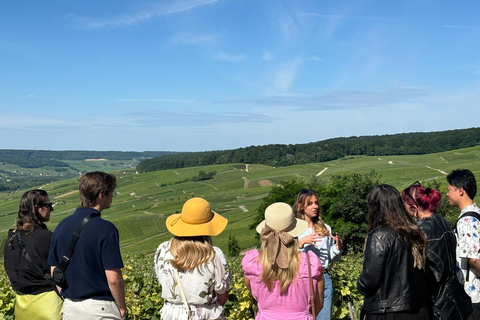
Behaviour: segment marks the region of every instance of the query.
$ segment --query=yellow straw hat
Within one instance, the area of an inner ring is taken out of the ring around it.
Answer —
[[[166,220],[166,227],[173,235],[182,237],[195,236],[215,236],[221,233],[225,228],[228,222],[228,220],[222,216],[211,210],[209,203],[202,198],[197,197],[188,200],[184,203],[181,214],[174,214],[169,216]]]

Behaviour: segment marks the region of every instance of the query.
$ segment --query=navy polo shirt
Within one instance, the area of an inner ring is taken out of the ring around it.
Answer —
[[[61,262],[62,258],[66,253],[70,244],[73,232],[75,232],[82,220],[92,213],[100,214],[91,218],[81,231],[69,264],[65,272],[68,288],[62,292],[63,297],[71,299],[88,299],[88,298],[113,301],[114,299],[108,286],[105,270],[123,268],[123,263],[120,251],[119,242],[119,236],[117,228],[110,222],[101,218],[100,213],[96,209],[80,207],[71,215],[62,220],[53,231],[51,246],[48,258],[49,265],[54,266],[58,266]]]

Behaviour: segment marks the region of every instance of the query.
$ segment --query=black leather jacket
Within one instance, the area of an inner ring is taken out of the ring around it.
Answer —
[[[427,251],[426,281],[429,294],[432,301],[437,297],[441,285],[450,274],[455,274],[456,266],[456,237],[452,230],[450,224],[440,215],[435,213],[431,216],[423,219],[418,223],[419,228],[426,234],[428,240]]]
[[[371,231],[368,235],[366,244],[363,268],[362,272],[357,282],[357,289],[365,296],[363,312],[368,313],[382,313],[404,311],[417,309],[427,304],[428,298],[425,281],[425,275],[424,271],[413,267],[414,263],[414,259],[410,249],[404,239],[398,237],[394,231],[388,225]]]

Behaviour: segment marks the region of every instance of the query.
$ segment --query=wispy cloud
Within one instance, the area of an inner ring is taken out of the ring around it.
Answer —
[[[278,71],[274,81],[274,85],[276,89],[278,89],[282,91],[286,91],[290,89],[295,79],[296,79],[299,67],[301,66],[304,60],[300,58],[295,58],[294,60],[286,64]]]
[[[120,98],[122,99],[118,99],[118,101],[127,102],[154,102],[173,103],[203,103],[206,101],[202,101],[194,99],[174,99],[154,98]]]
[[[29,94],[27,95],[18,97],[16,100],[19,101],[21,100],[28,99],[36,97],[36,94]]]
[[[76,20],[79,27],[87,29],[115,28],[132,26],[149,20],[156,17],[169,15],[188,11],[200,7],[218,2],[218,0],[182,0],[178,1],[162,1],[159,3],[150,3],[138,9],[134,12],[122,15],[105,18],[81,17],[73,16]]]
[[[387,107],[393,105],[413,102],[423,98],[427,98],[433,94],[432,90],[426,88],[406,87],[399,87],[382,91],[338,90],[325,92],[321,94],[315,95],[295,94],[276,96],[269,96],[252,99],[243,99],[233,100],[230,102],[235,102],[246,103],[263,106],[288,107],[304,110],[339,110],[356,109],[368,107],[379,107],[377,106]]]
[[[480,27],[478,26],[474,26],[458,25],[444,25],[443,28],[460,29],[467,29],[480,30]]]
[[[265,51],[262,56],[262,60],[267,61],[269,61],[273,60],[273,56],[270,52],[266,51]]]
[[[301,13],[297,13],[297,15],[304,17],[324,18],[327,19],[348,19],[367,20],[388,21],[396,21],[394,20],[395,19],[372,16],[359,16],[351,15],[329,14],[324,14],[314,13],[305,12]]]
[[[232,55],[224,53],[219,53],[213,58],[218,61],[236,62],[240,62],[245,60],[249,58],[245,55],[241,54]]]
[[[321,61],[323,60],[319,57],[315,55],[310,55],[307,59],[311,61]]]
[[[182,44],[185,45],[196,45],[203,44],[212,43],[216,41],[218,37],[216,34],[200,35],[179,34],[175,36],[170,40],[169,44],[172,45]]]

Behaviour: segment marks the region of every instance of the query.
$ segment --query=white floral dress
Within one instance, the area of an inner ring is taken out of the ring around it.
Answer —
[[[229,267],[224,254],[219,248],[214,247],[215,253],[214,259],[192,270],[185,272],[179,272],[180,281],[187,300],[193,315],[192,320],[217,319],[224,319],[223,307],[217,302],[217,294],[221,294],[227,292],[230,286],[231,278]],[[174,276],[174,269],[169,261],[174,258],[170,251],[170,241],[161,243],[156,252],[154,261],[156,276],[162,287],[162,297],[164,300],[164,305],[160,311],[161,319],[176,319],[181,320],[183,319],[188,320],[181,295]]]

